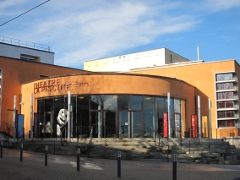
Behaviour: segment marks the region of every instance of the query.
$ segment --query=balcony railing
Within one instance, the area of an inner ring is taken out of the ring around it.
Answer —
[[[16,39],[3,36],[0,35],[0,42],[12,45],[20,46],[24,47],[31,48],[39,50],[46,51],[50,52],[51,51],[51,47],[46,45],[41,44],[33,42],[20,40]]]

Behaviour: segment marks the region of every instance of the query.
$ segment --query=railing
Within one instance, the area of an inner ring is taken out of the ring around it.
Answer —
[[[3,36],[0,35],[0,42],[13,45],[25,47],[31,48],[39,50],[47,51],[49,52],[51,51],[51,47],[46,45],[41,44],[33,42],[20,40],[16,39]]]
[[[6,134],[8,137],[13,137],[13,131],[14,127],[12,125],[5,121],[2,121],[1,124],[1,130],[3,130]]]

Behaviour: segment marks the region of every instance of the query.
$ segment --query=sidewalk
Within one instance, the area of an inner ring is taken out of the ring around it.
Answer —
[[[3,158],[0,157],[0,179],[3,180],[7,179],[26,180],[64,179],[89,179],[96,180],[100,179],[109,180],[119,179],[140,180],[154,180],[159,179],[168,180],[172,180],[172,162],[160,162],[155,160],[153,161],[145,160],[147,161],[121,161],[121,178],[117,178],[117,156],[115,160],[97,159],[93,159],[82,157],[80,160],[80,171],[77,171],[77,158],[72,156],[61,156],[48,154],[48,165],[45,167],[45,154],[43,153],[24,152],[22,162],[20,162],[20,151],[16,150],[12,150],[4,148],[3,151]],[[177,180],[183,180],[240,180],[240,165],[209,165],[177,163]]]

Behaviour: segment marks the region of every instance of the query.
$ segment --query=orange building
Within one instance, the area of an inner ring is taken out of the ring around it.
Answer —
[[[239,135],[239,103],[238,94],[239,88],[238,79],[240,68],[235,60],[218,61],[206,63],[202,61],[176,63],[139,69],[132,69],[127,73],[109,73],[93,72],[34,62],[29,62],[0,56],[1,82],[1,109],[0,132],[18,138],[53,138],[57,137],[76,138],[88,138],[91,134],[92,138],[153,138],[164,137],[183,138],[187,137],[208,138],[219,138]]]
[[[234,60],[221,60],[223,61],[209,62],[198,61],[192,62],[186,62],[175,64],[170,64],[163,66],[159,67],[132,69],[131,73],[154,75],[159,76],[163,76],[180,79],[190,84],[196,88],[195,92],[195,96],[199,96],[200,98],[201,115],[200,116],[202,124],[202,133],[210,133],[209,136],[215,138],[219,138],[233,136],[239,136],[239,85],[238,80],[240,76],[240,68],[238,63]],[[206,126],[210,124],[211,128]],[[196,108],[195,114],[198,113]],[[206,129],[210,129],[210,131],[206,131]],[[197,104],[194,105],[197,107]]]

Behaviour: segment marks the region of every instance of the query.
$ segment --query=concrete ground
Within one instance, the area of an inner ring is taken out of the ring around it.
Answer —
[[[61,179],[65,180],[70,179],[89,179],[96,180],[100,179],[109,180],[119,179],[134,180],[155,180],[159,179],[168,180],[172,180],[172,162],[160,162],[156,160],[150,161],[151,160],[139,161],[129,161],[121,160],[121,177],[117,177],[117,156],[115,160],[97,159],[93,159],[82,157],[80,159],[80,171],[77,171],[77,157],[69,156],[61,156],[48,154],[47,166],[45,166],[45,154],[43,153],[23,152],[23,161],[20,161],[20,150],[14,150],[3,148],[3,158],[0,157],[0,180],[10,179],[13,180],[28,180]],[[177,163],[177,179],[180,180],[240,180],[240,165],[225,165],[195,164]]]

